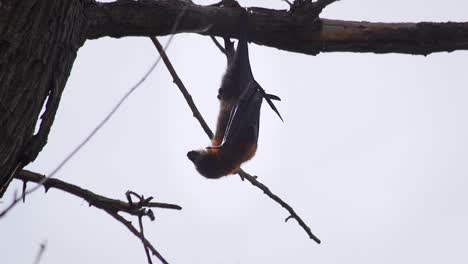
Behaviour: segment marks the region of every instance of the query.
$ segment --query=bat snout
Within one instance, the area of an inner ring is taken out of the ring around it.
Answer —
[[[187,156],[191,161],[195,163],[199,160],[200,154],[198,151],[189,151],[187,154]]]

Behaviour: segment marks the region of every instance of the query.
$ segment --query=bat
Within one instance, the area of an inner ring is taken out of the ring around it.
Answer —
[[[240,37],[233,57],[232,54],[233,48],[230,41],[225,39],[226,53],[229,65],[223,77],[220,89],[218,91],[218,98],[220,101],[220,111],[218,117],[216,131],[210,146],[202,150],[191,151],[187,153],[188,158],[193,162],[198,172],[205,177],[215,179],[238,172],[242,163],[251,159],[256,154],[259,132],[260,110],[263,99],[266,99],[271,108],[274,110],[281,120],[283,120],[279,112],[271,100],[280,100],[280,98],[274,95],[268,94],[265,91],[254,79],[251,68],[249,58],[247,38],[248,16],[247,12],[243,10],[240,21]]]

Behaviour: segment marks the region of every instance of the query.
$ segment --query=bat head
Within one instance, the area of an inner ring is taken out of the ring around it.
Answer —
[[[189,151],[187,154],[187,156],[195,165],[199,163],[203,158],[202,159],[203,153],[202,155],[203,150],[192,150],[194,151]]]
[[[227,158],[222,149],[214,148],[211,149],[207,149],[190,151],[187,153],[187,157],[193,162],[198,172],[203,176],[207,178],[213,179],[217,179],[227,175],[232,174],[238,171],[241,163],[237,163],[231,158]]]

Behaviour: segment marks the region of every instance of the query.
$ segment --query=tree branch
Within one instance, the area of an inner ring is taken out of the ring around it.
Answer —
[[[279,204],[291,214],[285,220],[285,222],[292,218],[296,219],[299,225],[305,230],[309,237],[319,244],[322,242],[312,233],[310,228],[301,218],[289,204],[285,202],[279,197],[269,190],[269,188],[257,180],[257,176],[253,176],[240,169],[239,174],[242,178],[247,179],[250,183],[264,192],[268,196],[273,200]]]
[[[39,264],[42,257],[46,249],[47,243],[47,241],[45,241],[41,243],[39,247],[39,250],[37,254],[35,259],[34,264]]]
[[[451,22],[443,23],[422,22],[418,23],[377,23],[348,21],[325,19],[316,19],[322,8],[335,1],[329,0],[313,2],[313,12],[303,12],[257,8],[251,8],[249,35],[249,41],[259,44],[293,52],[316,55],[321,52],[353,52],[398,53],[425,55],[435,52],[462,50],[468,50],[468,22],[460,23]],[[186,13],[175,33],[196,32],[200,34],[231,38],[238,37],[239,10],[235,8],[192,5],[189,1],[161,0],[159,1],[120,1],[109,3],[99,3],[89,4],[85,10],[88,20],[87,39],[94,39],[106,36],[112,37],[139,36],[160,36],[170,34],[171,27],[181,9],[186,8]]]
[[[144,217],[140,216],[138,218],[140,230],[140,237],[142,241],[143,246],[147,257],[148,263],[149,264],[153,264],[152,261],[151,257],[149,253],[149,248],[145,243],[144,229],[142,219]]]
[[[165,260],[162,256],[154,247],[145,237],[141,236],[141,233],[133,226],[131,222],[127,220],[116,212],[106,210],[106,212],[112,216],[115,219],[121,223],[126,227],[130,230],[129,231],[141,240],[145,246],[145,248],[149,249],[152,253],[154,255],[164,264],[168,264],[167,260]]]
[[[131,215],[138,216],[141,214],[141,210],[145,208],[158,208],[179,210],[183,207],[174,204],[154,202],[142,203],[130,203],[115,199],[108,198],[77,186],[54,178],[50,178],[42,184],[47,192],[51,188],[60,190],[76,196],[83,199],[88,202],[89,205],[101,209],[127,213]],[[21,170],[15,177],[16,179],[29,182],[39,183],[46,176],[26,170]]]
[[[217,48],[224,54],[226,54],[226,50],[218,41],[214,36],[210,36],[210,37],[214,43]]]
[[[184,96],[194,116],[199,122],[203,129],[210,139],[213,137],[213,133],[206,123],[193,101],[192,98],[184,85],[173,67],[167,55],[158,40],[154,37],[150,37],[164,62],[172,77],[175,83]],[[311,239],[320,244],[321,242],[311,231],[309,227],[305,223],[297,214],[292,207],[276,195],[270,191],[268,187],[267,187],[256,179],[257,177],[251,175],[241,169],[238,173],[242,179],[247,179],[251,184],[260,189],[268,196],[272,199],[278,203],[287,210],[290,214],[289,218],[293,218],[297,220],[300,226],[304,229]]]
[[[168,263],[149,241],[144,237],[142,219],[143,216],[147,216],[152,220],[154,220],[154,215],[150,208],[157,208],[181,210],[182,209],[179,205],[155,202],[151,202],[152,196],[146,199],[142,196],[137,195],[133,192],[127,192],[127,196],[128,202],[109,198],[99,195],[75,185],[53,178],[48,178],[44,183],[43,180],[45,176],[26,170],[22,170],[14,177],[25,182],[43,183],[42,184],[47,192],[50,188],[57,189],[79,197],[87,201],[89,205],[103,210],[125,226],[136,236],[142,241],[146,253],[148,249],[163,263]],[[140,232],[135,228],[130,221],[129,221],[117,213],[124,212],[139,218]],[[136,195],[141,199],[138,203],[133,203],[129,197],[131,194]],[[148,262],[151,263],[151,260],[147,252]]]
[[[192,98],[192,97],[179,77],[175,71],[163,47],[155,37],[150,37],[150,38],[158,51],[162,59],[170,73],[173,78],[174,83],[176,84],[183,95],[187,103],[192,111],[193,115],[201,125],[207,135],[211,138],[213,137],[213,133],[201,115]]]

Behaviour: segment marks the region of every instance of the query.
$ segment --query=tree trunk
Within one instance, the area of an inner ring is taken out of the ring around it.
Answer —
[[[85,4],[83,0],[30,0],[26,1],[10,0],[1,0],[0,5],[0,153],[0,197],[1,197],[14,173],[35,159],[45,145],[60,99],[78,50],[85,40],[84,8]],[[41,110],[45,103],[45,108],[39,128],[35,130]]]

